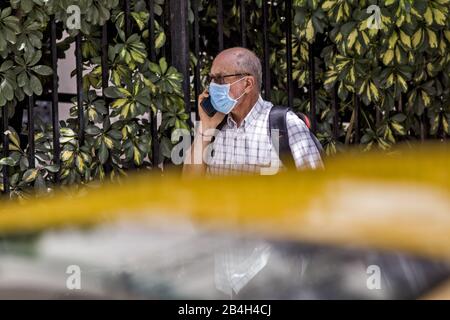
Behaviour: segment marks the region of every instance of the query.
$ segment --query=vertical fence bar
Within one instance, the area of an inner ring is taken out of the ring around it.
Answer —
[[[102,75],[101,73],[102,81],[102,92],[103,98],[105,102],[105,108],[106,106],[108,117],[109,115],[109,100],[106,98],[105,91],[108,87],[109,82],[108,59],[108,26],[106,22],[102,27],[101,51],[102,52],[101,59],[101,65]]]
[[[170,35],[170,30],[166,30],[166,16],[168,13],[168,8],[169,8],[167,0],[165,0],[163,10],[163,12],[160,17],[160,24],[162,28],[163,28],[166,35],[166,41],[164,45],[162,46],[160,50],[161,56],[166,57],[168,56],[166,52],[166,47],[168,46],[168,42],[170,42],[169,38],[168,38]]]
[[[170,17],[170,2],[169,0],[165,0],[164,3],[164,11],[161,17],[161,24],[163,27],[165,31],[166,35],[166,42],[164,46],[162,48],[162,53],[161,55],[166,58],[169,64],[172,64],[171,59],[171,38]]]
[[[267,0],[263,0],[262,6],[263,12],[262,19],[263,17],[263,39],[264,59],[263,63],[264,73],[264,95],[266,100],[270,100],[271,95],[270,80],[270,54],[269,50],[268,27],[268,21],[269,17],[268,6]]]
[[[53,164],[60,166],[60,154],[59,131],[59,111],[58,107],[59,103],[58,88],[58,59],[57,55],[56,34],[56,23],[54,15],[51,20],[50,40],[51,50],[51,61],[53,73],[52,76],[52,107],[51,111],[52,115],[53,141]],[[55,175],[55,181],[58,182],[59,180],[59,175],[57,172]]]
[[[8,124],[9,122],[9,127],[11,127],[15,129],[19,135],[19,137],[21,136],[21,132],[20,131],[22,127],[23,121],[24,108],[26,109],[25,105],[28,103],[24,100],[24,101],[19,102],[15,105],[13,114],[9,119]],[[20,140],[20,146],[24,148],[25,141]]]
[[[131,13],[130,0],[125,0],[124,3],[124,16],[125,32],[125,36],[127,40],[130,37],[131,33]],[[135,169],[136,167],[134,162],[132,160],[129,165],[129,169]]]
[[[338,89],[336,84],[333,88],[332,104],[333,114],[333,139],[336,140],[339,138],[339,118],[338,111],[339,113],[338,102]]]
[[[34,136],[35,132],[34,123],[34,96],[32,95],[28,97],[28,111],[27,115],[28,119],[28,156],[29,168],[35,168],[35,163],[34,159],[35,153],[35,145]]]
[[[223,50],[224,48],[223,26],[223,5],[222,0],[217,0],[217,18],[218,38],[218,44],[219,52]]]
[[[150,56],[150,60],[153,62],[157,61],[156,60],[156,53],[154,37],[155,28],[154,17],[154,0],[148,0],[147,4],[148,8],[149,16],[148,24],[149,34],[149,40]]]
[[[315,133],[317,128],[316,109],[316,97],[315,78],[316,80],[315,73],[315,65],[314,52],[314,48],[313,44],[309,44],[308,52],[309,54],[309,71],[310,93],[309,91],[310,99],[310,110],[311,126],[311,130],[314,134]]]
[[[130,0],[125,0],[124,7],[125,5],[125,20],[124,18],[125,24],[125,32],[127,39],[131,34],[131,28],[132,30],[131,23],[131,13]]]
[[[150,106],[149,115],[149,119],[151,132],[152,142],[152,159],[151,157],[152,166],[155,167],[159,164],[159,150],[157,120],[157,115]],[[147,3],[149,14],[148,26],[149,32],[150,61],[156,62],[156,53],[154,37],[154,0],[149,0]]]
[[[9,153],[9,143],[8,134],[7,136],[6,132],[8,129],[8,108],[6,105],[2,107],[2,122],[1,131],[2,141],[3,147],[2,158],[7,157],[8,157]],[[8,166],[3,166],[3,171],[2,169],[3,177],[3,192],[4,194],[8,194],[10,190],[8,171]]]
[[[293,94],[292,71],[292,11],[292,0],[286,0],[285,4],[286,26],[286,52],[287,74],[287,79],[288,101],[288,107],[293,107]]]
[[[108,22],[105,22],[102,27],[101,40],[101,79],[102,94],[103,100],[105,104],[106,112],[109,121],[109,111],[110,99],[106,97],[105,91],[109,85],[109,77],[108,54]],[[109,156],[104,168],[106,173],[110,173],[113,169],[112,164],[112,160],[111,156]]]
[[[240,18],[241,36],[241,44],[243,48],[247,47],[246,34],[246,15],[245,4],[245,0],[241,0],[240,3]]]
[[[198,0],[193,0],[193,8],[192,8],[194,15],[194,54],[196,58],[197,62],[194,68],[194,84],[195,106],[195,113],[197,122],[199,120],[198,107],[197,109],[198,103],[198,97],[200,93],[201,88],[200,87],[200,56],[199,51],[200,53],[199,36],[199,18],[198,14],[199,6]]]
[[[76,36],[75,45],[76,67],[76,75],[77,95],[78,117],[79,126],[79,130],[78,137],[80,146],[84,143],[84,119],[83,96],[83,92],[82,79],[83,75],[82,54],[82,37],[80,31]]]
[[[190,100],[190,88],[189,65],[189,47],[188,24],[188,0],[170,0],[170,14],[171,36],[171,49],[172,65],[183,74],[183,89],[185,106],[185,110],[188,115],[191,115]]]

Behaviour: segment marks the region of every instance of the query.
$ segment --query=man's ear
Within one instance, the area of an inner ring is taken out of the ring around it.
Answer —
[[[246,82],[247,86],[245,90],[247,90],[248,87],[250,89],[247,93],[251,92],[254,87],[256,84],[256,80],[254,76],[249,76],[246,78]]]

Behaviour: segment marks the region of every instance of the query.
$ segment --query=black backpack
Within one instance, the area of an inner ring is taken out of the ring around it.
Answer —
[[[286,117],[288,112],[292,110],[291,108],[282,106],[278,106],[274,105],[270,111],[269,116],[269,135],[272,141],[272,145],[276,147],[277,143],[274,142],[275,137],[272,137],[271,133],[273,129],[279,129],[279,140],[277,154],[279,155],[280,159],[288,168],[290,167],[295,168],[295,163],[289,143],[287,126]],[[320,154],[324,153],[323,152],[323,148],[321,144],[315,135],[309,130],[310,135],[316,146]],[[294,112],[307,126],[310,130],[310,124],[309,120],[306,115],[302,113],[298,113]]]

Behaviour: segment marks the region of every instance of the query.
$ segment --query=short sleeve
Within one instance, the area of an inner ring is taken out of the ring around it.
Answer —
[[[289,143],[295,163],[297,168],[306,168],[310,169],[323,168],[323,164],[320,153],[316,145],[311,136],[309,128],[306,125],[293,111],[289,111],[286,117]]]

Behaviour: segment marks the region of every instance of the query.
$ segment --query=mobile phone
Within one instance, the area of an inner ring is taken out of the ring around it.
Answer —
[[[217,111],[216,111],[211,102],[211,101],[210,97],[206,97],[201,103],[201,105],[203,109],[209,117],[215,116],[213,115],[216,114]]]

